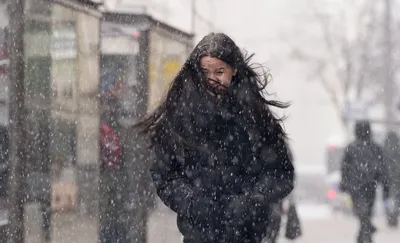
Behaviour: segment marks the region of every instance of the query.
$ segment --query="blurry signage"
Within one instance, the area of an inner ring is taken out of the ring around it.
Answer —
[[[182,67],[188,55],[188,48],[186,44],[176,39],[169,38],[169,37],[158,32],[151,32],[150,36],[149,57],[149,96],[148,111],[153,110],[156,106],[165,95],[171,83]]]
[[[58,29],[53,30],[52,36],[51,39],[51,54],[52,58],[57,60],[60,59],[71,59],[76,58],[77,54],[76,34],[74,29],[72,28],[70,29]]]
[[[121,26],[120,24],[116,24],[108,22],[103,22],[101,25],[101,45],[100,49],[102,54],[111,55],[135,55],[139,53],[139,44],[137,38],[141,35],[138,35],[137,29],[127,26]]]
[[[164,84],[162,85],[168,86],[175,77],[179,71],[182,66],[182,62],[178,60],[177,61],[175,56],[170,56],[166,57],[161,57],[159,62],[150,64],[150,82],[157,82],[157,78],[161,78],[161,80],[160,81]]]
[[[101,40],[101,53],[107,55],[134,55],[138,53],[139,51],[139,45],[137,41],[131,38],[130,38],[122,36],[120,37],[103,37]]]
[[[175,77],[180,70],[182,66],[182,64],[180,61],[176,60],[170,60],[166,59],[169,60],[165,62],[164,65],[164,81],[167,83],[171,82]]]
[[[346,102],[344,110],[344,116],[346,120],[361,120],[368,119],[369,116],[368,109],[367,105],[362,102]]]

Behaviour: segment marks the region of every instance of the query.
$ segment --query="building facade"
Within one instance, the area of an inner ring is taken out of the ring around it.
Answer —
[[[68,242],[97,242],[98,234],[97,224],[98,218],[99,148],[98,144],[100,127],[99,85],[100,75],[100,20],[101,14],[98,10],[99,1],[77,0],[25,0],[25,31],[24,35],[25,79],[26,139],[25,147],[26,151],[24,190],[27,199],[25,228],[27,232],[28,242],[63,242],[60,237],[67,237]],[[6,134],[9,121],[8,70],[7,44],[8,18],[6,14],[1,14],[0,39],[0,125]],[[6,13],[6,1],[0,1],[0,11]],[[1,143],[9,142],[2,138]]]

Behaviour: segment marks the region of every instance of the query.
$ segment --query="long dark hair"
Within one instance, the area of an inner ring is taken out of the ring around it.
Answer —
[[[214,114],[221,114],[221,108],[224,105],[217,105],[213,100],[214,98],[207,90],[205,79],[200,64],[200,59],[205,56],[218,58],[237,70],[224,100],[230,110],[230,114],[240,114],[260,128],[273,129],[275,135],[287,136],[281,126],[282,119],[277,117],[270,109],[270,106],[281,108],[287,108],[289,104],[274,100],[269,100],[265,98],[263,93],[270,79],[271,75],[261,65],[257,66],[249,64],[253,55],[248,56],[243,54],[239,48],[230,37],[222,33],[210,33],[203,38],[194,49],[173,81],[165,99],[155,110],[155,111],[135,126],[143,132],[150,135],[151,138],[159,137],[160,133],[165,133],[182,141],[196,133],[200,134],[206,131],[197,128],[201,127],[201,121],[205,119],[208,125],[213,121]],[[193,123],[197,123],[189,129]]]

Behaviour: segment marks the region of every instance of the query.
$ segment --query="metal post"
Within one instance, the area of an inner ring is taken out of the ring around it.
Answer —
[[[9,75],[10,119],[9,123],[10,141],[10,159],[9,186],[8,190],[9,216],[10,221],[8,239],[8,243],[24,243],[24,197],[22,189],[23,181],[23,164],[25,160],[25,150],[24,146],[25,140],[25,118],[24,96],[25,92],[24,81],[24,41],[23,37],[24,33],[24,0],[12,0],[8,1],[9,23],[8,43],[9,59]]]
[[[125,170],[128,172],[127,177],[128,185],[125,189],[126,193],[129,197],[128,204],[126,207],[128,211],[126,215],[130,215],[127,221],[129,226],[128,233],[129,242],[136,243],[143,243],[147,242],[147,223],[149,212],[149,199],[147,194],[149,191],[148,183],[150,179],[147,176],[148,166],[150,163],[148,159],[149,153],[145,139],[139,135],[136,130],[126,127],[124,133],[125,135],[121,137],[124,149]],[[149,83],[149,70],[150,30],[142,30],[139,42],[139,53],[137,62],[139,87],[136,106],[137,112],[133,117],[135,122],[140,120],[146,115],[148,107]]]
[[[192,0],[191,5],[191,31],[193,35],[195,35],[196,29],[196,19],[197,15],[196,8],[196,0]]]
[[[384,26],[385,36],[384,57],[383,55],[384,61],[384,101],[386,117],[386,121],[394,121],[394,99],[395,85],[393,75],[393,58],[392,53],[393,49],[392,36],[392,32],[391,28],[392,20],[391,9],[392,5],[391,0],[385,0],[385,15]],[[390,126],[387,126],[387,130],[390,130]]]

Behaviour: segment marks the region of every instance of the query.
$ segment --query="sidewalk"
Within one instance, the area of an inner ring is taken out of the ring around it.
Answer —
[[[302,229],[303,233],[302,237],[295,241],[290,241],[281,236],[279,243],[355,243],[355,236],[358,229],[358,223],[354,218],[341,215],[332,215],[328,218],[317,219],[314,217],[308,217],[302,220]],[[161,206],[159,210],[152,215],[149,220],[148,243],[177,243],[182,242],[181,236],[177,229],[176,224],[175,214],[163,206]],[[396,243],[400,242],[400,228],[396,229],[392,229],[388,228],[384,219],[382,218],[374,218],[373,222],[377,226],[378,230],[374,237],[374,243]],[[284,231],[284,227],[281,228],[281,235]]]
[[[170,210],[163,205],[159,204],[158,210],[153,213],[149,218],[148,225],[148,234],[147,238],[149,243],[178,243],[182,242],[182,237],[180,233],[177,228],[176,219],[176,215]]]
[[[296,243],[339,243],[354,243],[358,229],[358,222],[353,218],[340,215],[338,216],[333,216],[332,218],[319,221],[307,221],[303,223],[303,235]],[[400,236],[400,229],[391,229],[387,227],[386,223],[383,218],[374,218],[373,222],[378,229],[378,232],[374,236],[374,243],[395,243],[399,242]],[[288,243],[292,241],[282,240],[281,239],[280,243]]]
[[[342,215],[333,215],[328,218],[314,219],[316,218],[307,218],[302,221],[303,236],[296,241],[289,241],[281,237],[278,243],[287,243],[291,242],[302,243],[354,243],[358,225],[354,218],[347,217]],[[53,217],[54,226],[52,243],[97,243],[97,223],[95,219],[81,218],[74,213],[65,213],[63,214],[55,214]],[[175,214],[163,205],[160,204],[157,210],[149,217],[148,224],[148,243],[181,243],[182,239],[181,234],[177,230]],[[389,229],[383,218],[375,218],[374,222],[378,229],[378,233],[374,237],[376,243],[395,243],[399,242],[400,236],[400,229]],[[27,243],[43,243],[40,239],[40,229],[38,223],[40,219],[38,212],[33,204],[25,216],[30,218],[27,228]],[[281,234],[284,230],[283,226]]]
[[[68,213],[57,213],[53,214],[53,230],[52,239],[51,243],[97,243],[97,225],[98,225],[96,220],[87,218],[79,217],[77,213],[73,212]],[[25,221],[26,243],[43,243],[41,232],[40,223],[41,218],[40,217],[38,205],[32,204],[27,206],[25,214]]]

